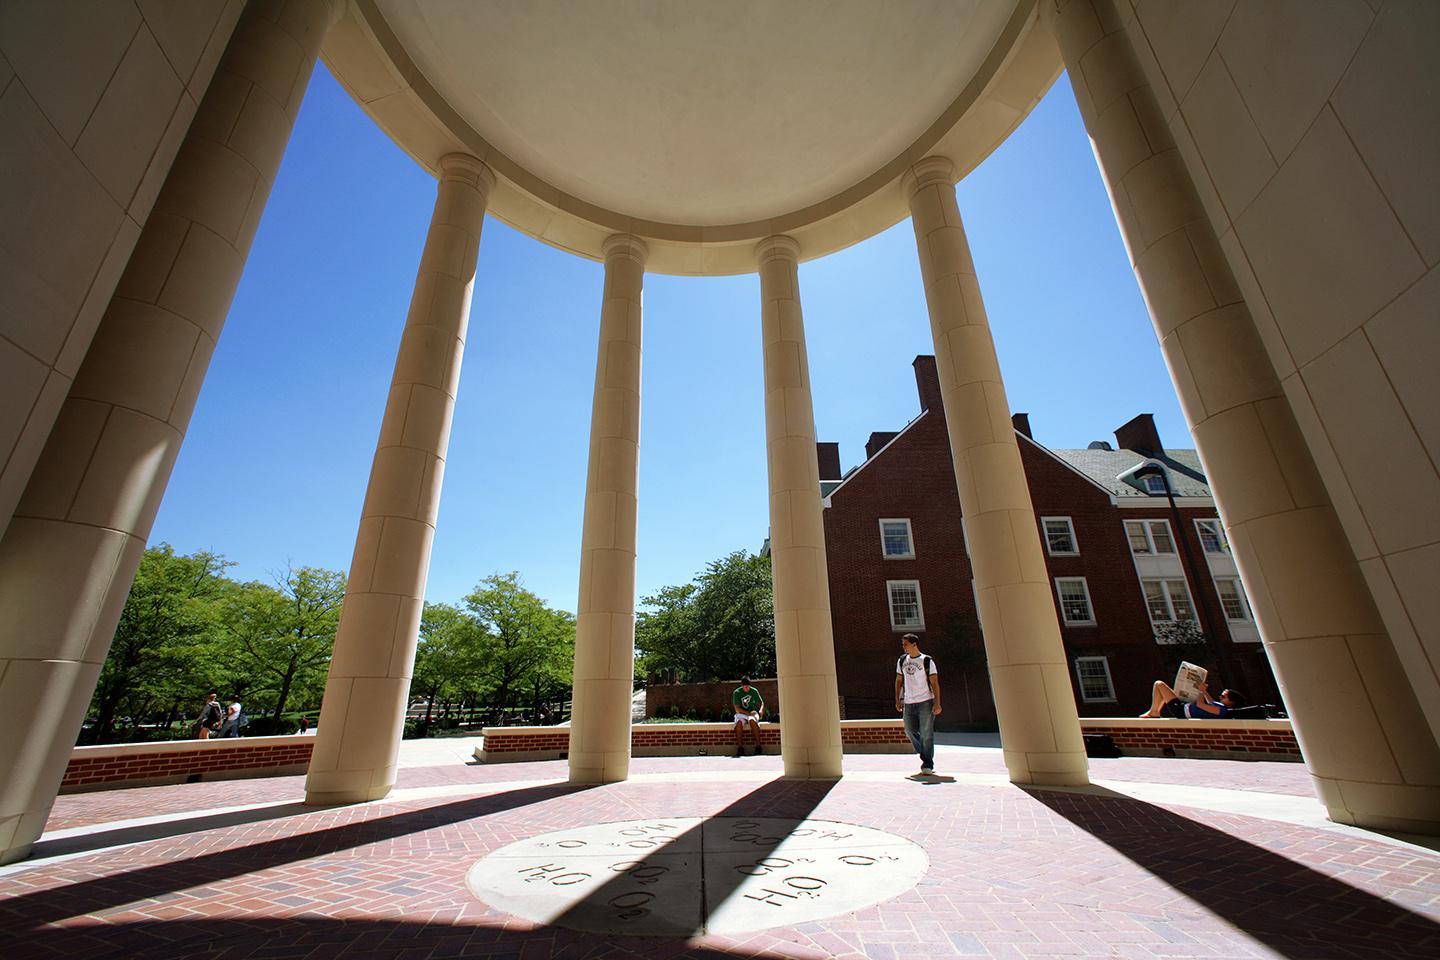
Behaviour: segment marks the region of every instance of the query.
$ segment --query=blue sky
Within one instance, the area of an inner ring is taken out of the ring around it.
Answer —
[[[268,580],[288,564],[347,569],[392,367],[434,198],[435,182],[381,133],[318,65],[151,538],[186,552],[210,548],[235,562],[233,577]],[[457,601],[487,574],[514,570],[554,607],[575,609],[582,505],[602,274],[601,265],[550,248],[489,218],[485,225],[428,589],[431,601]],[[1152,412],[1167,446],[1192,445],[1125,253],[1066,78],[1062,77],[1024,124],[957,189],[1013,410],[1029,412],[1037,440],[1052,447],[1084,447],[1140,412]],[[640,596],[689,579],[709,561],[736,549],[757,550],[766,535],[767,512],[758,279],[753,275],[721,278],[646,276],[637,582]],[[898,429],[918,413],[911,361],[933,350],[912,231],[908,220],[868,241],[799,268],[819,440],[839,441],[843,468],[859,463],[870,431]]]

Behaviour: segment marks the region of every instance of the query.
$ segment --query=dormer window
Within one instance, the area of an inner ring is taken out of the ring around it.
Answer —
[[[1144,486],[1147,492],[1153,494],[1164,494],[1168,493],[1166,480],[1162,475],[1156,474],[1149,474],[1143,478]]]

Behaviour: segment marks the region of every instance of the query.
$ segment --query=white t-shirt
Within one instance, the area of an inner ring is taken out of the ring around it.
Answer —
[[[904,656],[897,662],[897,674],[904,676],[903,703],[917,703],[934,699],[924,667],[928,659],[928,675],[938,675],[938,671],[933,660],[922,654],[914,657]]]

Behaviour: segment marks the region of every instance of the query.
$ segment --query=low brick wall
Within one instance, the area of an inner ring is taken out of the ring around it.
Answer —
[[[632,756],[691,756],[723,754],[734,750],[733,723],[646,723],[632,726]],[[560,759],[568,755],[569,729],[564,727],[500,727],[484,729],[484,744],[474,752],[482,763]],[[908,753],[912,749],[899,719],[841,721],[842,745],[845,753]],[[780,724],[761,723],[759,739],[768,752],[778,752],[780,745]]]
[[[299,774],[306,771],[315,743],[314,735],[189,740],[149,743],[85,746],[74,748],[61,785],[62,793],[207,780],[230,779]]]
[[[1302,762],[1303,758],[1289,720],[1198,720],[1115,718],[1081,718],[1082,732],[1109,735],[1122,753],[1129,756],[1171,756],[1184,758],[1265,760]]]

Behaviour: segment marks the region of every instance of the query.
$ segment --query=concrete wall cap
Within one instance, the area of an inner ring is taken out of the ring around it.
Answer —
[[[313,744],[316,738],[308,733],[277,736],[261,736],[230,738],[190,739],[169,741],[116,744],[101,744],[72,747],[71,760],[84,760],[123,756],[142,756],[158,754],[180,754],[195,753],[208,750],[231,751],[246,748],[269,748]]]

